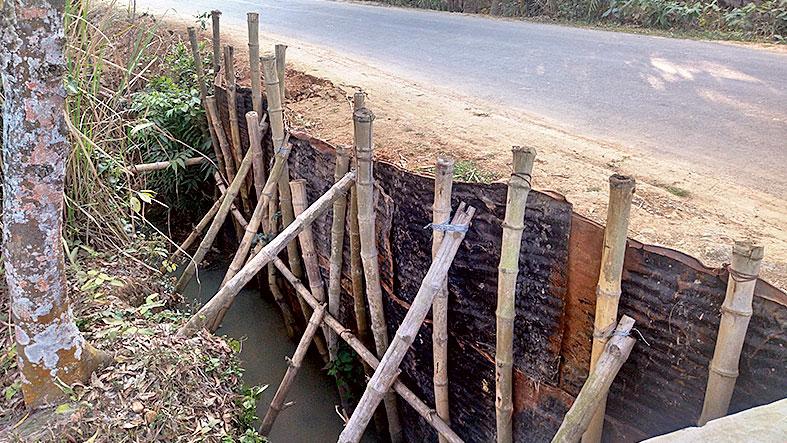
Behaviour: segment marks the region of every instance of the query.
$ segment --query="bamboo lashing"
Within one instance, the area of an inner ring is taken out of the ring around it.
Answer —
[[[239,125],[239,119],[237,109],[237,88],[234,65],[234,49],[231,45],[224,46],[224,71],[226,83],[226,88],[227,104],[231,136],[231,152],[238,168],[243,157],[242,146]],[[242,186],[240,190],[241,203],[244,211],[248,214],[251,209],[250,202],[248,196],[248,187]]]
[[[435,296],[432,307],[433,327],[433,378],[436,412],[446,423],[450,424],[449,413],[448,382],[448,294],[447,281],[444,281],[441,288]],[[450,220],[454,163],[452,159],[438,158],[436,163],[433,211],[433,225],[438,226]],[[444,237],[444,231],[437,229],[433,229],[432,258],[434,260]],[[445,443],[445,437],[439,436],[439,442]]]
[[[590,371],[592,372],[606,344],[614,330],[618,314],[618,305],[621,293],[621,280],[625,253],[631,203],[635,189],[635,178],[615,174],[610,177],[609,181],[610,191],[607,218],[604,234],[604,245],[602,253],[599,278],[596,290],[596,303]],[[597,443],[601,441],[605,413],[606,397],[601,401],[591,422],[582,438],[583,443]]]
[[[213,60],[214,75],[218,73],[220,69],[222,60],[221,51],[220,26],[220,19],[221,11],[215,10],[211,10],[212,28],[212,38]]]
[[[163,170],[177,164],[176,159],[171,161],[165,161],[133,165],[128,168],[128,172],[132,174],[146,173]],[[205,157],[195,157],[193,158],[185,159],[182,166],[187,167],[194,166],[203,164],[208,159]]]
[[[752,313],[752,302],[757,279],[764,254],[764,247],[745,241],[738,241],[734,243],[731,263],[728,267],[729,275],[725,299],[721,307],[721,318],[713,357],[710,363],[709,375],[702,412],[698,423],[701,427],[707,422],[727,415],[730,403],[737,380],[740,355],[745,341],[746,333]]]
[[[298,240],[300,244],[306,271],[306,275],[311,292],[321,303],[325,303],[325,292],[313,235],[311,226],[307,226],[298,234]],[[292,180],[290,186],[294,213],[296,217],[303,213],[308,206],[308,200],[305,183],[305,180]],[[325,363],[331,361],[327,347],[324,340],[318,335],[314,340],[317,350]],[[312,309],[301,297],[299,299],[304,317],[309,317]],[[323,327],[324,335],[327,339],[328,333],[327,326]]]
[[[262,421],[260,432],[261,435],[265,436],[269,435],[276,418],[283,409],[286,397],[289,392],[306,355],[308,349],[311,342],[316,336],[317,329],[323,323],[323,319],[326,309],[325,304],[321,304],[314,309],[303,335],[297,346],[292,358],[288,359],[288,367],[280,384]]]
[[[213,127],[220,147],[222,158],[218,163],[224,163],[226,178],[228,182],[234,181],[235,175],[234,161],[230,146],[220,120],[215,96],[207,96],[205,102],[207,112],[209,116],[209,121]]]
[[[356,183],[361,256],[366,284],[366,293],[370,311],[372,335],[374,339],[377,355],[381,357],[385,354],[388,348],[388,338],[384,312],[382,291],[380,281],[375,220],[372,131],[374,115],[367,108],[362,108],[354,112],[353,118],[354,124],[354,141],[358,179]],[[402,432],[398,414],[396,397],[388,393],[385,397],[385,408],[388,421],[389,435],[393,443],[400,443]]]
[[[196,31],[194,27],[189,27],[188,32],[193,59],[199,87],[201,101],[204,109],[206,106],[206,99],[208,95],[205,73],[199,48]],[[224,173],[225,169],[218,139],[210,119],[210,114],[206,111],[206,119],[217,165],[220,172]]]
[[[225,220],[227,215],[230,211],[233,201],[243,183],[245,175],[247,174],[251,166],[251,155],[247,154],[243,160],[238,174],[230,185],[216,215],[209,228],[193,257],[178,280],[175,286],[175,292],[182,293],[196,272],[197,268],[206,255]]]
[[[355,443],[359,442],[375,410],[389,390],[399,372],[399,367],[409,348],[417,336],[418,330],[424,321],[436,294],[442,287],[450,267],[469,226],[475,211],[473,207],[466,208],[463,202],[459,207],[451,223],[452,227],[456,228],[446,232],[441,246],[424,278],[419,290],[395,335],[389,348],[381,360],[356,407],[340,436],[337,442],[344,443]]]
[[[345,195],[335,201],[333,207],[331,231],[331,243],[329,269],[328,302],[328,311],[334,316],[338,315],[340,306],[341,286],[345,230],[345,224],[347,212],[347,199]],[[344,146],[336,147],[334,178],[336,182],[349,170],[349,152]],[[335,361],[338,348],[338,338],[333,332],[328,331],[327,339],[331,361]]]
[[[309,225],[320,215],[331,206],[336,199],[355,181],[355,172],[351,171],[335,184],[291,224],[265,246],[196,313],[188,321],[179,331],[179,335],[190,336],[205,326],[208,330],[215,331],[240,290],[268,263],[297,236],[304,227]],[[232,183],[240,185],[240,181]],[[251,157],[247,153],[247,158]]]
[[[513,344],[516,292],[516,283],[519,270],[519,260],[527,199],[531,186],[531,176],[536,153],[534,148],[514,146],[512,150],[513,156],[513,172],[509,180],[498,271],[498,291],[496,314],[496,350],[495,354],[496,370],[496,426],[498,443],[511,443],[513,439]]]
[[[221,195],[219,197],[203,217],[192,230],[188,236],[176,250],[174,251],[169,260],[174,263],[181,254],[186,252],[211,222],[220,207],[224,197],[225,196]]]
[[[635,322],[632,318],[624,315],[621,319],[599,358],[595,367],[588,377],[568,412],[567,412],[561,425],[551,443],[573,443],[577,442],[590,424],[594,414],[605,400],[610,387],[622,366],[628,358],[636,341],[630,334]]]
[[[429,424],[441,435],[445,436],[450,443],[462,443],[463,440],[414,393],[398,379],[393,382],[392,389],[397,393]],[[322,320],[355,351],[365,364],[373,369],[377,368],[380,362],[364,343],[334,317],[327,312]],[[302,297],[314,308],[320,305],[318,301],[311,295],[306,287],[294,276],[281,259],[277,258],[272,262],[284,278],[290,282],[298,294]]]

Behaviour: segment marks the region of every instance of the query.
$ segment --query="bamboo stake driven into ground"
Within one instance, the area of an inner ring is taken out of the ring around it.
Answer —
[[[448,380],[448,296],[447,281],[444,281],[440,290],[435,296],[432,307],[433,327],[433,379],[436,411],[445,422],[450,424],[449,413]],[[436,165],[435,178],[433,212],[433,230],[432,259],[434,260],[440,248],[444,235],[444,230],[435,228],[449,221],[451,212],[451,201],[454,163],[451,159],[438,158]],[[439,436],[439,442],[445,443],[445,437]]]
[[[221,12],[217,10],[211,10],[212,28],[212,38],[213,62],[214,76],[218,73],[220,69],[222,57],[221,56],[220,22],[220,18]]]
[[[358,217],[361,255],[366,283],[366,291],[369,307],[373,334],[377,355],[381,357],[385,354],[388,348],[388,342],[387,327],[384,314],[383,297],[380,280],[375,219],[372,129],[372,123],[375,116],[368,109],[363,108],[354,112],[353,118],[354,124],[354,142],[356,153],[356,162],[358,170],[358,179],[356,184],[358,208]],[[385,407],[391,443],[399,443],[402,439],[402,432],[398,414],[396,397],[388,393],[385,397]]]
[[[236,206],[233,201],[230,207],[230,213],[233,217],[233,223],[236,233],[236,238],[240,239],[243,237],[243,233],[247,224],[244,216],[240,212]],[[214,172],[214,176],[220,196],[225,196],[227,192],[227,189],[223,181],[221,176],[218,172]]]
[[[230,211],[233,201],[244,181],[244,177],[248,172],[251,166],[251,155],[247,154],[243,160],[238,174],[230,185],[218,211],[209,228],[193,257],[175,285],[175,292],[182,293],[197,270],[197,268],[206,255],[225,220],[227,215]]]
[[[347,210],[347,196],[342,196],[334,202],[332,215],[331,238],[328,295],[328,310],[334,316],[338,316],[340,305],[341,287],[345,229],[345,225]],[[336,147],[334,180],[338,181],[349,169],[349,154],[345,146]],[[333,332],[328,331],[327,339],[331,361],[336,360],[338,342],[338,338]]]
[[[191,246],[211,222],[220,207],[224,197],[225,196],[221,195],[219,197],[203,217],[192,230],[189,235],[179,247],[174,251],[169,260],[174,263],[179,258],[180,254],[185,253]]]
[[[234,181],[235,175],[234,161],[230,146],[220,120],[215,96],[207,96],[205,102],[207,112],[209,116],[209,121],[213,127],[220,147],[222,159],[218,162],[224,164],[227,181],[230,182]]]
[[[316,336],[317,329],[323,324],[323,318],[326,308],[325,304],[321,304],[314,309],[313,313],[310,317],[305,331],[297,346],[292,358],[288,359],[288,367],[280,384],[262,421],[260,432],[261,435],[268,436],[277,417],[284,407],[284,403],[305,357],[310,344]]]
[[[267,180],[265,173],[264,157],[261,144],[262,140],[262,134],[267,127],[267,123],[259,121],[258,116],[254,116],[255,120],[251,120],[248,112],[246,116],[249,140],[249,148],[252,152],[253,174],[253,178],[255,194],[258,201],[263,199],[263,190]]]
[[[355,410],[338,439],[339,443],[355,443],[359,442],[376,408],[388,392],[399,372],[399,367],[425,319],[435,296],[442,288],[450,267],[473,217],[475,209],[469,206],[465,211],[465,204],[461,203],[451,224],[457,229],[447,231],[439,249],[409,309],[397,331],[389,348],[381,360],[357,405]]]
[[[516,283],[519,270],[519,260],[527,198],[531,188],[531,176],[536,153],[535,149],[515,146],[513,150],[513,172],[509,180],[498,273],[498,293],[496,313],[497,320],[495,360],[496,364],[496,426],[498,443],[511,443],[513,439],[512,415],[513,411],[513,344],[516,292]]]
[[[247,15],[248,33],[249,41],[249,55],[252,101],[252,107],[260,119],[265,115],[262,106],[261,73],[259,49],[259,15],[255,12],[249,12]],[[258,200],[261,198],[263,184],[266,180],[265,173],[264,155],[261,146],[263,131],[247,120],[247,125],[250,142],[250,149],[254,149],[253,166],[253,173],[255,193]]]
[[[178,333],[183,336],[190,336],[202,328],[207,328],[211,331],[215,331],[240,290],[266,265],[273,260],[282,249],[298,235],[303,228],[309,225],[320,215],[331,206],[335,200],[348,189],[355,180],[355,172],[351,171],[336,183],[289,226],[273,239],[232,278],[195,314],[185,323]],[[241,181],[236,181],[232,184],[240,186]]]
[[[441,435],[445,437],[450,443],[462,443],[463,440],[414,393],[398,379],[393,382],[392,388],[429,424]],[[322,320],[355,351],[365,364],[373,369],[377,368],[380,362],[361,340],[352,333],[349,329],[344,327],[337,319],[327,312]],[[308,290],[289,270],[284,262],[277,258],[272,263],[292,285],[298,294],[302,297],[314,308],[319,307],[319,302],[310,294]]]
[[[722,315],[712,361],[710,362],[709,375],[702,412],[698,423],[701,427],[707,422],[727,415],[737,379],[740,355],[745,341],[746,333],[752,313],[753,296],[760,267],[764,254],[764,247],[747,242],[736,241],[733,247],[732,262],[728,268],[729,274],[726,296],[721,308]]]
[[[313,235],[311,226],[307,226],[299,233],[298,237],[303,255],[303,259],[306,269],[306,274],[311,292],[321,303],[325,303],[325,292]],[[308,207],[308,198],[306,189],[305,180],[293,180],[290,183],[294,213],[296,217],[302,214]],[[327,363],[331,361],[327,347],[324,340],[318,335],[314,340],[317,349],[324,362]],[[310,317],[312,309],[304,299],[299,296],[299,301],[301,305],[302,311],[305,317]],[[323,330],[325,338],[329,335],[327,326],[323,326]]]
[[[363,271],[363,266],[361,258],[360,235],[358,221],[358,211],[357,186],[355,183],[350,190],[349,229],[350,251],[350,263],[354,305],[354,311],[358,336],[364,343],[368,344],[369,329],[366,310],[365,293],[365,285]],[[357,111],[365,107],[365,93],[359,91],[354,94],[353,107],[353,112]],[[357,169],[357,163],[353,160],[354,165]],[[370,378],[371,373],[367,374]]]
[[[268,264],[266,269],[268,282],[272,296],[279,307],[287,330],[288,337],[293,338],[296,334],[298,326],[287,298],[281,290],[279,286],[276,270],[273,264]],[[268,236],[275,237],[279,231],[278,224],[277,212],[278,202],[278,195],[274,186],[273,195],[268,206],[268,223],[269,227]],[[249,260],[255,256],[264,245],[261,242],[253,255],[249,257]]]
[[[618,314],[618,305],[621,293],[621,280],[624,261],[631,203],[635,189],[635,180],[630,177],[615,174],[609,178],[610,194],[599,278],[596,290],[596,303],[590,372],[593,371],[609,339],[613,334]],[[605,413],[606,395],[601,401],[591,422],[582,438],[582,443],[600,443],[602,435]]]
[[[285,78],[286,72],[286,55],[287,45],[283,44],[276,44],[275,49],[276,67],[277,77],[279,81],[280,97],[282,105],[286,104]]]
[[[591,422],[594,413],[605,399],[611,385],[622,366],[628,358],[636,341],[633,337],[629,335],[635,323],[633,319],[627,316],[623,316],[617,326],[611,339],[606,343],[594,369],[588,377],[553,439],[551,443],[574,443],[578,441]]]
[[[198,43],[196,31],[194,27],[189,27],[188,32],[195,69],[197,76],[201,101],[204,108],[206,105],[206,99],[208,95],[206,78]],[[219,142],[213,126],[210,119],[210,114],[206,112],[206,118],[211,139],[218,170],[222,173],[226,170],[222,158]]]
[[[231,134],[232,154],[238,168],[243,156],[243,151],[240,133],[237,103],[237,88],[234,65],[234,49],[231,45],[224,46],[224,69],[226,84],[227,100],[227,104]],[[247,215],[251,210],[250,202],[248,196],[248,187],[242,186],[240,190],[241,201],[243,210]]]

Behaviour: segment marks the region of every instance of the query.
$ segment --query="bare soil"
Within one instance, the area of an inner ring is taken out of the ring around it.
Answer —
[[[377,157],[413,171],[426,171],[440,154],[474,162],[481,169],[503,180],[510,173],[511,145],[529,145],[539,150],[533,180],[534,189],[563,194],[578,213],[600,223],[605,221],[608,195],[608,177],[615,173],[636,176],[637,185],[630,225],[630,236],[641,242],[673,248],[695,256],[708,266],[716,267],[728,262],[735,238],[760,241],[767,248],[761,276],[783,290],[787,284],[787,201],[747,187],[736,185],[700,164],[688,164],[648,152],[642,152],[568,133],[524,112],[469,98],[432,85],[409,82],[365,60],[351,59],[328,49],[263,33],[262,52],[278,43],[288,43],[287,104],[289,125],[336,145],[352,143],[351,96],[361,88],[367,95],[367,106],[375,112],[375,141]],[[241,83],[248,83],[246,26],[223,26],[222,41],[234,45]],[[179,34],[194,23],[172,18],[164,25]]]

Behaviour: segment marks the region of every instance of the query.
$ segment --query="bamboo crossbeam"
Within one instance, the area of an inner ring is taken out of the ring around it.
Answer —
[[[188,32],[193,58],[199,86],[200,98],[204,108],[206,105],[206,100],[208,93],[206,81],[206,77],[199,48],[196,31],[194,27],[189,27]],[[210,114],[206,112],[206,118],[216,161],[219,170],[223,173],[225,169],[218,139],[210,119]]]
[[[340,195],[348,189],[355,180],[355,171],[350,171],[318,199],[289,226],[273,239],[231,279],[195,314],[188,321],[179,331],[179,335],[190,336],[205,326],[212,332],[218,328],[226,312],[232,304],[238,293],[263,267],[275,258],[280,251],[300,233],[303,228],[309,225],[320,215],[329,208]],[[248,153],[246,158],[250,158]]]
[[[618,314],[618,305],[621,293],[621,280],[625,253],[631,203],[635,189],[635,178],[615,174],[611,176],[609,180],[610,191],[607,217],[599,278],[596,289],[596,303],[590,371],[592,372],[606,344],[614,330]],[[582,443],[599,443],[602,436],[606,402],[605,397],[601,402],[591,422],[582,438]]]
[[[331,247],[329,273],[328,298],[328,310],[334,316],[338,315],[340,307],[341,286],[346,216],[347,212],[347,199],[345,195],[335,201],[333,207],[331,233]],[[334,179],[339,180],[349,169],[349,154],[346,148],[341,146],[336,148]],[[332,362],[336,359],[338,342],[338,337],[333,333],[329,331],[327,338],[330,357]]]
[[[446,232],[444,239],[409,309],[397,331],[387,351],[381,360],[356,407],[340,436],[337,442],[344,443],[355,443],[359,442],[375,410],[389,390],[399,372],[399,367],[425,319],[435,296],[441,289],[446,278],[450,267],[468,228],[475,212],[474,207],[468,207],[465,211],[465,204],[461,203],[451,224],[457,228]]]
[[[288,367],[280,384],[262,421],[260,432],[261,435],[268,436],[277,417],[284,407],[286,397],[290,390],[305,357],[310,344],[316,335],[319,326],[323,324],[323,319],[326,309],[325,303],[314,308],[313,313],[310,317],[305,331],[297,346],[292,358],[288,360]]]
[[[380,280],[375,220],[372,131],[373,113],[364,107],[354,112],[353,118],[354,126],[354,142],[358,175],[358,180],[356,184],[358,208],[358,217],[360,240],[360,251],[366,283],[366,293],[370,312],[372,334],[374,338],[377,355],[381,357],[386,353],[389,344],[383,304],[383,298]],[[389,435],[392,443],[400,443],[402,432],[397,407],[396,397],[388,393],[385,398],[385,408],[388,421]]]
[[[298,236],[298,240],[301,246],[301,250],[303,254],[303,259],[306,269],[306,274],[311,293],[323,304],[325,301],[325,293],[313,234],[311,226],[305,226]],[[305,180],[294,180],[289,183],[292,194],[292,198],[294,213],[296,217],[302,214],[308,208],[308,198],[305,184]],[[327,363],[331,361],[327,347],[323,338],[318,335],[314,341],[317,349],[324,362]],[[302,298],[299,298],[304,316],[309,317],[312,309]],[[323,328],[323,334],[327,340],[328,333],[328,329],[325,325]]]
[[[233,201],[244,181],[245,176],[248,172],[251,166],[251,155],[247,154],[243,160],[238,174],[230,185],[218,211],[209,228],[193,257],[175,285],[175,292],[182,293],[189,282],[196,272],[197,268],[207,253],[225,220],[227,215],[230,211]]]
[[[752,303],[757,277],[764,254],[763,246],[737,240],[734,245],[731,264],[728,268],[729,273],[727,291],[721,309],[722,314],[713,357],[710,363],[708,380],[702,412],[698,422],[701,427],[709,421],[728,415],[727,414],[737,379],[740,355],[745,341],[746,333],[752,313]]]
[[[432,307],[433,327],[433,378],[435,401],[435,406],[438,414],[445,422],[450,424],[449,411],[448,384],[448,294],[447,281],[443,281],[440,291],[435,296]],[[433,211],[433,226],[438,226],[450,220],[454,162],[449,159],[439,158],[436,163]],[[438,252],[444,236],[444,231],[437,229],[433,229],[432,257],[433,261]],[[439,442],[445,443],[445,437],[439,436]]]
[[[496,426],[498,443],[511,443],[513,439],[513,344],[516,292],[516,283],[519,270],[519,260],[527,198],[531,188],[531,176],[536,153],[535,149],[515,146],[512,150],[513,154],[513,172],[509,180],[498,273],[498,281],[496,319],[496,350],[495,354],[496,370]]]
[[[220,27],[220,18],[221,12],[217,10],[211,10],[212,28],[212,42],[214,75],[219,72],[221,64],[221,50]]]
[[[174,251],[169,260],[174,263],[181,254],[186,252],[201,234],[210,223],[218,211],[225,196],[221,195],[219,197],[203,217],[192,230],[188,236],[178,248]]]
[[[628,358],[637,340],[629,335],[635,323],[633,319],[624,315],[618,324],[613,335],[608,341],[594,369],[587,379],[571,407],[565,416],[561,425],[551,443],[573,443],[577,442],[590,424],[594,414],[605,400],[610,387],[622,366]]]
[[[230,146],[220,120],[215,96],[207,96],[205,102],[207,112],[209,116],[209,121],[213,127],[220,147],[222,158],[220,162],[224,164],[227,180],[230,182],[234,181],[235,175],[234,161]]]
[[[133,165],[128,168],[128,172],[135,174],[151,172],[163,170],[178,162],[174,161],[165,161]],[[207,159],[206,157],[195,157],[187,159],[183,162],[185,167],[200,165],[204,163]]]
[[[224,73],[226,82],[227,104],[231,136],[231,151],[237,168],[243,159],[242,145],[240,133],[238,112],[237,107],[237,87],[234,64],[234,49],[231,45],[224,46]],[[248,187],[242,186],[240,190],[241,203],[244,211],[248,214],[251,209],[248,193]]]
[[[441,435],[445,437],[451,443],[462,443],[462,439],[441,419],[437,415],[434,410],[429,408],[422,400],[398,379],[393,382],[392,388],[429,424]],[[380,362],[377,358],[366,346],[363,342],[348,329],[343,326],[334,316],[327,312],[322,320],[347,343],[358,355],[363,361],[373,369],[377,368]],[[291,284],[298,294],[306,300],[314,309],[320,304],[297,277],[296,278],[281,259],[275,258],[272,263]]]

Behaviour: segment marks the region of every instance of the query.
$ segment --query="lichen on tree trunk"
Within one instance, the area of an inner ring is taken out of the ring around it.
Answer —
[[[0,10],[0,71],[5,97],[3,109],[3,172],[4,176],[3,227],[3,256],[24,396],[27,406],[37,407],[52,403],[64,395],[56,380],[69,385],[86,379],[105,357],[86,342],[75,324],[67,293],[61,240],[65,167],[69,148],[64,113],[65,90],[62,82],[65,70],[63,17],[65,5],[63,1],[5,1]]]

